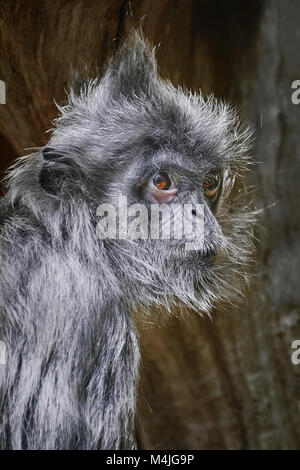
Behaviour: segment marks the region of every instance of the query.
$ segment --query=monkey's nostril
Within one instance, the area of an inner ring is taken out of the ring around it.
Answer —
[[[192,215],[194,216],[198,215],[197,214],[195,209],[192,209]]]

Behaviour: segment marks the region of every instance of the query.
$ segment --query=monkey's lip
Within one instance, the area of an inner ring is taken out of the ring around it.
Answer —
[[[206,266],[211,267],[214,265],[217,257],[217,253],[213,254],[206,255],[205,257],[202,257],[203,261],[205,262]]]
[[[187,249],[185,244],[178,246],[174,246],[174,252],[173,254],[175,259],[181,259],[191,261],[194,263],[198,261],[201,262],[207,266],[210,266],[214,264],[218,254],[217,248],[213,247],[208,248],[204,249]]]
[[[213,259],[213,260],[217,257],[218,251],[217,247],[209,245],[208,246],[200,247],[193,250],[186,250],[193,253],[198,257],[199,257],[203,260],[209,260]]]
[[[207,258],[216,258],[218,251],[216,247],[210,247],[212,246],[203,249],[202,257],[206,259]]]
[[[217,257],[218,251],[216,248],[212,247],[208,249],[207,249],[202,252],[199,253],[201,259],[205,264],[208,267],[212,267],[215,263]]]

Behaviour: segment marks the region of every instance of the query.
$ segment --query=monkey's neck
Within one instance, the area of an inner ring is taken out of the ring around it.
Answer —
[[[135,446],[134,431],[137,380],[139,361],[139,349],[135,329],[131,320],[120,304],[110,303],[105,306],[105,310],[99,313],[102,317],[101,326],[99,324],[98,341],[90,377],[86,390],[84,415],[88,426],[92,431],[91,447],[106,449],[130,449]]]
[[[131,449],[134,445],[134,430],[135,398],[139,359],[139,351],[136,333],[131,319],[121,299],[119,286],[105,259],[105,254],[100,252],[90,233],[85,236],[85,246],[89,243],[88,250],[79,250],[84,239],[60,245],[64,248],[60,250],[53,244],[43,244],[36,238],[26,238],[16,230],[13,234],[14,239],[7,237],[14,250],[3,246],[2,253],[2,280],[3,300],[6,310],[4,318],[8,353],[7,381],[1,394],[5,404],[2,416],[5,434],[2,439],[3,447],[39,449]]]

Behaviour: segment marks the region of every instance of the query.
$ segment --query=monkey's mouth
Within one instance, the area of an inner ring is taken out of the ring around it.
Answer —
[[[174,259],[180,259],[183,261],[185,260],[194,264],[199,263],[204,266],[208,267],[212,266],[215,262],[218,254],[218,247],[211,244],[203,246],[199,246],[196,242],[189,242],[182,245],[173,246],[171,250],[171,254]]]
[[[198,252],[196,255],[197,258],[207,267],[211,267],[215,264],[217,256],[217,250],[215,249],[209,249],[211,250],[207,250],[204,252]]]
[[[215,249],[214,251],[201,256],[201,258],[205,264],[208,268],[212,267],[215,263],[217,258],[217,252]]]
[[[205,259],[209,259],[214,258],[214,260],[217,256],[218,250],[216,246],[209,245],[205,247],[204,247],[203,251],[201,254],[202,258]]]

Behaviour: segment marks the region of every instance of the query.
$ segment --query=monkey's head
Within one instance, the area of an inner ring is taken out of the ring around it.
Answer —
[[[110,269],[116,274],[125,300],[144,307],[154,303],[168,305],[174,302],[187,305],[199,311],[208,311],[215,300],[226,298],[239,289],[236,280],[243,276],[250,248],[251,215],[244,201],[243,173],[248,163],[247,151],[250,132],[241,129],[234,110],[211,97],[205,100],[201,94],[193,94],[173,85],[158,76],[154,52],[139,34],[133,34],[109,63],[103,78],[76,85],[70,93],[68,105],[60,109],[62,113],[50,141],[39,156],[38,183],[42,193],[41,198],[59,208],[71,201],[79,206],[84,202],[93,214],[98,241],[109,260]]]

